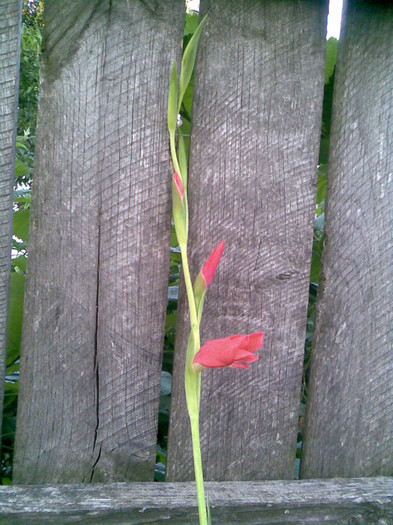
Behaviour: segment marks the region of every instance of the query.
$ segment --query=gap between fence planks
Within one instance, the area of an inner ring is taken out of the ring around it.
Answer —
[[[232,525],[236,524],[251,525],[316,525],[321,523],[333,525],[361,524],[378,525],[389,525],[393,520],[393,480],[389,478],[370,478],[366,479],[344,479],[300,481],[240,482],[206,482],[214,525]],[[198,521],[194,483],[118,483],[114,484],[83,484],[39,486],[24,486],[0,487],[0,524],[9,525],[32,524],[41,525],[47,523],[57,525],[69,523],[118,524],[136,525],[149,524],[162,525],[166,524],[195,525]]]
[[[18,93],[21,20],[22,0],[0,0],[0,91],[1,95],[0,132],[0,264],[0,398],[0,414],[3,414],[4,376],[6,357],[7,333],[7,319],[9,278],[11,253],[13,185],[14,177],[16,129]],[[0,418],[0,435],[1,437],[2,418]]]
[[[393,6],[388,3],[349,0],[340,39],[335,83],[331,133],[325,234],[326,241],[323,255],[321,289],[319,293],[307,409],[301,476],[310,478],[338,476],[342,477],[388,475],[393,473],[393,265],[393,38]]]
[[[190,154],[189,198],[190,206],[190,255],[192,274],[196,275],[204,261],[219,241],[226,241],[224,254],[206,299],[202,324],[202,342],[238,333],[265,332],[265,338],[259,361],[248,370],[227,369],[202,372],[201,436],[204,471],[208,480],[293,479],[294,472],[308,295],[323,92],[327,3],[303,1],[214,0],[201,3],[202,14],[209,13],[200,41],[196,64]],[[177,481],[193,479],[193,467],[183,382],[186,344],[189,331],[183,288],[180,292],[168,450],[167,479]]]
[[[180,56],[184,22],[184,5],[177,0],[153,2],[93,1],[62,2],[46,0],[44,39],[30,238],[14,470],[14,482],[27,483],[152,480],[156,453],[157,419],[168,280],[170,223],[170,161],[166,121],[166,107],[168,80],[172,61]]]

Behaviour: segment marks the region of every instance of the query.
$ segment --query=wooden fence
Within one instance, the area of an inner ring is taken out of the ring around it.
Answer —
[[[325,242],[301,466],[301,481],[293,481],[304,352],[324,78],[327,2],[306,0],[204,0],[200,11],[209,14],[199,47],[195,75],[189,175],[191,267],[194,275],[218,241],[226,241],[225,254],[206,302],[202,340],[261,330],[266,334],[259,361],[248,371],[218,370],[203,373],[201,436],[203,459],[214,523],[393,523],[393,479],[393,462],[393,334],[392,330],[393,218],[393,9],[389,2],[350,0],[345,4],[336,75],[330,146]],[[193,484],[181,482],[193,479],[189,429],[183,391],[185,347],[189,326],[182,285],[179,294],[166,484],[114,483],[152,481],[154,472],[163,339],[167,299],[171,205],[171,169],[165,115],[171,61],[180,59],[185,9],[182,0],[121,0],[68,2],[45,0],[45,23],[23,336],[13,487],[0,488],[0,523],[167,523],[196,523],[196,506]],[[10,177],[18,54],[19,0],[0,0],[1,22],[10,34],[0,44],[9,76],[0,78],[10,88],[11,97],[2,99],[0,136],[4,162],[1,191],[1,253],[0,342],[4,353],[6,288],[9,254]],[[89,485],[85,482],[105,482],[109,485]]]

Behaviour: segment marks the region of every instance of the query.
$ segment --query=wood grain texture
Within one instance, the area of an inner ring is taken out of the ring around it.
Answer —
[[[0,0],[0,91],[1,97],[0,108],[0,385],[0,414],[2,414],[3,406],[3,385],[6,356],[8,295],[11,249],[12,227],[12,211],[14,167],[18,90],[21,20],[21,0]],[[0,437],[1,435],[1,417],[0,419]]]
[[[45,3],[45,33],[32,211],[16,446],[14,482],[23,483],[144,480],[153,478],[162,350],[169,264],[170,190],[169,154],[166,127],[166,92],[171,64],[180,48],[184,19],[182,4],[174,0],[169,2],[83,1],[68,3],[50,0]]]
[[[326,240],[322,265],[322,284],[318,300],[315,340],[312,359],[302,470],[302,477],[362,476],[391,475],[393,471],[393,278],[393,97],[393,6],[385,2],[349,1],[340,43],[337,67],[331,132],[326,220]]]
[[[210,480],[285,479],[294,477],[295,454],[308,296],[308,290],[323,87],[326,16],[326,2],[216,0],[202,3],[202,11],[209,14],[200,42],[196,67],[191,141],[189,190],[190,208],[190,258],[194,277],[218,241],[226,241],[223,258],[207,296],[202,323],[202,342],[238,333],[265,332],[265,338],[259,361],[247,371],[228,369],[202,372],[201,437],[205,478]],[[185,406],[183,380],[186,343],[189,327],[184,300],[184,286],[180,296],[175,365],[175,378],[172,395],[167,478],[172,481],[193,479],[193,472],[189,426]]]
[[[180,56],[185,7],[177,0],[163,2],[118,2],[113,4],[109,28],[112,37],[107,39],[104,96],[106,102],[104,140],[106,154],[101,161],[103,168],[100,240],[98,314],[97,376],[99,380],[99,398],[96,451],[100,458],[95,468],[93,481],[129,480],[152,480],[156,455],[158,408],[168,283],[171,204],[170,182],[171,178],[166,120],[169,73],[174,58]]]
[[[373,478],[369,479],[250,482],[211,482],[206,484],[214,525],[232,525],[236,524],[253,525],[318,525],[322,523],[333,525],[390,525],[393,521],[393,478]],[[77,523],[140,525],[148,523],[158,525],[168,524],[195,525],[198,521],[194,483],[117,483],[113,484],[30,486],[0,487],[0,524],[8,525],[35,524],[39,525],[47,523],[54,525]]]

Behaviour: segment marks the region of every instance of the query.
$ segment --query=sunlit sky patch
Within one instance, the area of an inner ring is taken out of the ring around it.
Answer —
[[[331,37],[339,38],[340,32],[342,9],[343,0],[329,0],[329,11],[327,27],[327,39]]]

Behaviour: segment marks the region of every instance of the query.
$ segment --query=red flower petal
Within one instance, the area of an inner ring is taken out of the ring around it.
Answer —
[[[249,365],[245,363],[237,362],[235,362],[231,365],[229,366],[232,368],[245,369],[249,369]]]
[[[218,265],[222,255],[225,244],[222,240],[218,245],[213,251],[202,268],[201,273],[206,285],[206,289],[208,288],[213,278]]]
[[[222,367],[245,368],[249,368],[248,363],[258,360],[258,356],[253,353],[262,346],[263,338],[263,333],[255,333],[248,335],[236,335],[221,339],[211,340],[204,344],[193,359],[194,370],[199,371],[203,368],[217,368]]]
[[[247,349],[252,352],[261,348],[263,343],[263,333],[253,333],[249,335],[248,336],[249,340],[248,341]]]

